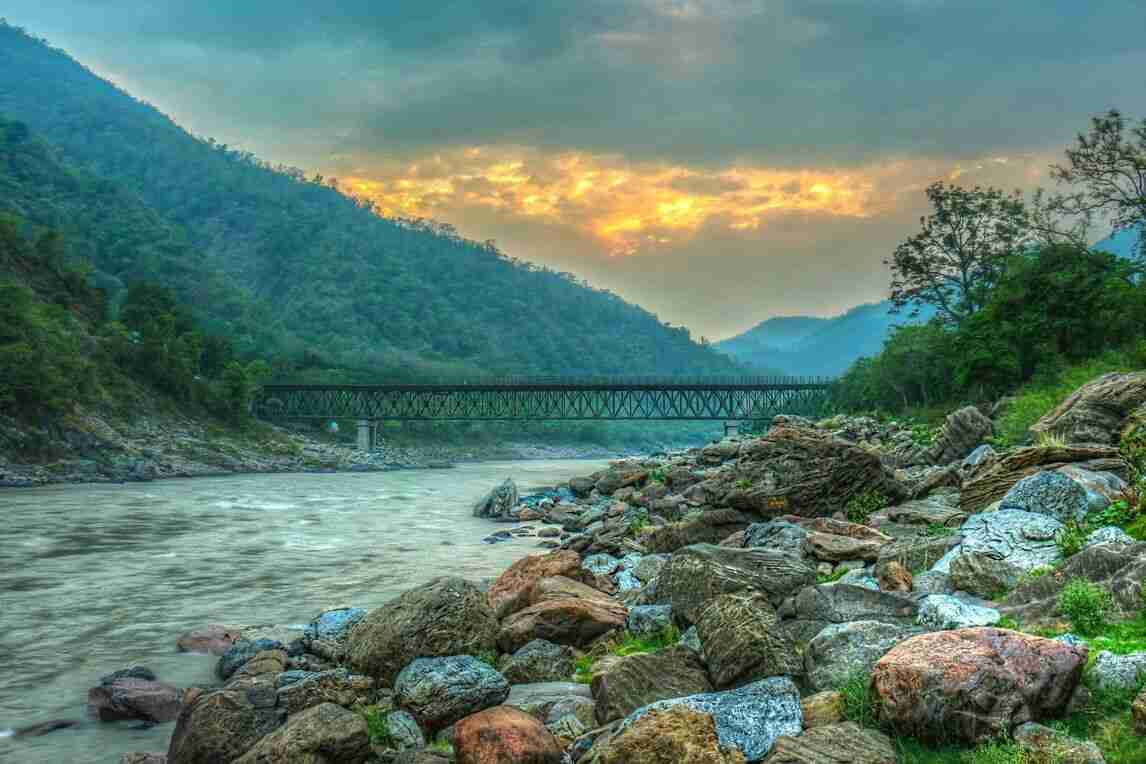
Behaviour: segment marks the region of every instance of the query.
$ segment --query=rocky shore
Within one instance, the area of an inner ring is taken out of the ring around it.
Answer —
[[[764,437],[733,439],[661,457],[625,459],[550,493],[522,498],[509,481],[476,504],[474,514],[513,525],[554,549],[521,559],[490,583],[441,576],[371,611],[351,607],[319,614],[301,633],[277,633],[209,625],[179,637],[178,649],[219,654],[217,685],[177,689],[139,666],[107,675],[92,689],[88,702],[94,717],[175,723],[167,751],[125,755],[124,764],[365,764],[369,762],[491,764],[495,762],[885,764],[903,760],[904,745],[990,746],[1000,739],[1025,756],[1005,762],[1104,762],[1098,744],[1066,734],[1053,721],[1092,708],[1094,696],[1123,698],[1121,737],[1146,736],[1146,653],[1094,649],[1095,622],[1065,594],[1074,586],[1088,589],[1109,621],[1141,617],[1146,585],[1146,545],[1130,535],[1143,463],[1127,444],[1146,443],[1146,373],[1104,376],[1084,387],[1036,425],[1041,444],[999,453],[989,445],[991,418],[972,407],[954,412],[933,442],[921,446],[895,426],[845,416],[819,422],[780,416]]]
[[[460,462],[528,459],[613,458],[621,455],[618,450],[594,446],[554,446],[525,443],[506,443],[493,448],[435,443],[412,446],[383,443],[369,454],[358,450],[353,445],[309,432],[261,424],[241,430],[226,429],[211,423],[168,412],[150,411],[129,418],[79,411],[65,419],[36,427],[0,416],[0,487],[24,487],[60,483],[112,483],[251,473],[348,472],[444,468]]]

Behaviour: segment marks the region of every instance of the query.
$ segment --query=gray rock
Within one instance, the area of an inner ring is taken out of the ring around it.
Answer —
[[[399,751],[422,749],[426,746],[426,740],[416,720],[410,713],[400,709],[389,712],[386,717],[387,727],[392,744]]]
[[[672,609],[670,605],[641,605],[630,608],[626,623],[626,629],[630,632],[637,635],[646,635],[659,634],[673,624]]]
[[[950,574],[935,570],[930,570],[913,577],[913,592],[923,594],[951,594],[955,589],[951,579]]]
[[[746,530],[744,547],[763,547],[789,553],[797,557],[803,557],[807,554],[805,545],[808,533],[803,527],[794,524],[783,520],[773,520],[768,522],[751,524]]]
[[[1098,655],[1092,668],[1091,674],[1095,689],[1099,690],[1114,689],[1134,689],[1138,687],[1141,679],[1146,679],[1146,652],[1141,652],[1124,655],[1116,655],[1108,651],[1102,651]]]
[[[984,444],[979,446],[964,458],[959,467],[959,471],[964,480],[971,478],[976,474],[992,465],[997,459],[997,453],[989,444]]]
[[[1056,470],[1066,476],[1082,487],[1086,491],[1089,510],[1095,512],[1101,511],[1122,496],[1129,486],[1124,479],[1113,472],[1089,470],[1077,464],[1067,464]]]
[[[1080,522],[1084,521],[1089,508],[1088,492],[1080,484],[1060,472],[1051,470],[1039,472],[1022,479],[1013,486],[1004,497],[999,510],[1017,510],[1048,515],[1064,523],[1068,521]]]
[[[620,570],[612,577],[617,586],[618,591],[625,592],[638,590],[642,588],[642,583],[631,570]]]
[[[871,620],[894,623],[913,624],[917,614],[917,605],[912,599],[900,595],[837,582],[833,584],[823,584],[803,588],[792,600],[791,615],[798,619],[828,623],[845,623],[854,621]]]
[[[509,684],[503,676],[487,664],[471,656],[463,655],[438,658],[420,658],[413,661],[398,674],[394,682],[395,698],[400,706],[410,711],[424,728],[434,730],[447,726],[466,716],[502,702],[509,693]]]
[[[582,568],[594,575],[605,576],[609,576],[621,567],[621,561],[617,558],[605,553],[599,553],[586,556],[582,562]]]
[[[509,519],[511,510],[517,506],[519,498],[517,486],[511,478],[507,478],[503,483],[496,487],[488,494],[475,504],[473,510],[473,516],[478,517],[496,519]]]
[[[523,646],[511,655],[503,655],[498,664],[498,669],[510,684],[518,684],[559,681],[567,680],[574,672],[574,651],[570,646],[556,644],[542,639],[535,639]]]
[[[701,642],[706,646],[705,661],[716,688],[729,688],[757,678],[781,675],[799,675],[803,669],[796,646],[787,632],[779,627],[779,619],[766,597],[761,594],[740,593],[722,595],[713,599],[700,613],[696,625]]]
[[[892,522],[914,525],[937,525],[957,527],[968,517],[958,506],[959,494],[955,492],[934,493],[926,498],[905,502],[886,510],[889,518]]]
[[[811,640],[804,655],[808,686],[817,691],[838,689],[857,673],[869,673],[872,666],[895,645],[907,638],[925,632],[918,627],[874,621],[858,621],[846,623],[833,624],[826,627]]]
[[[934,594],[924,597],[919,606],[918,624],[930,630],[943,630],[982,626],[992,626],[1000,620],[1000,612],[994,609],[972,604],[953,596],[940,594]]]
[[[1094,546],[1100,544],[1132,545],[1137,542],[1132,537],[1120,528],[1116,526],[1106,526],[1098,529],[1091,533],[1087,538],[1084,545],[1086,547]]]
[[[1052,761],[1061,764],[1106,764],[1103,754],[1094,742],[1078,740],[1063,733],[1034,722],[1027,722],[1018,726],[1011,735],[1021,749],[1034,753],[1038,760]]]
[[[589,685],[571,682],[543,682],[545,683],[514,684],[503,704],[514,707],[539,719],[544,720],[552,709],[562,703],[576,703],[584,699],[592,702],[593,698]]]
[[[955,588],[981,597],[992,598],[1010,591],[1019,581],[1024,571],[1006,560],[998,558],[987,552],[965,551],[953,559],[950,568],[950,577]]]
[[[363,608],[351,607],[328,610],[323,612],[310,623],[304,631],[304,643],[318,640],[329,641],[340,641],[345,639],[354,625],[367,615],[367,610]]]
[[[795,736],[801,734],[803,721],[799,692],[792,680],[785,677],[771,677],[733,690],[693,695],[656,702],[638,709],[624,719],[621,728],[625,728],[651,710],[661,710],[681,705],[713,717],[719,744],[740,750],[747,761],[759,761],[767,755],[777,738],[784,735]]]
[[[960,536],[955,535],[943,537],[914,537],[901,539],[885,546],[880,552],[877,562],[896,561],[912,572],[925,570],[929,568],[938,569],[934,567],[959,544]]]
[[[650,554],[648,555],[643,555],[640,561],[633,570],[634,575],[643,583],[648,583],[655,579],[668,560],[670,555],[666,554]]]
[[[614,657],[600,662],[595,666],[592,684],[592,693],[596,703],[596,720],[602,725],[621,718],[641,707],[656,701],[713,691],[713,684],[704,665],[696,654],[684,647],[674,646],[664,650]]]
[[[961,527],[962,543],[931,569],[943,570],[942,565],[946,561],[948,572],[954,573],[953,560],[962,554],[973,553],[1003,561],[1021,574],[1039,567],[1056,564],[1062,557],[1054,537],[1064,527],[1061,522],[1047,515],[1012,509],[1001,509],[994,512],[986,512],[972,516]]]
[[[697,627],[694,625],[688,628],[682,635],[678,643],[683,646],[702,656],[703,660],[703,647],[698,632]]]
[[[257,639],[253,640],[239,639],[220,658],[215,671],[221,679],[227,680],[253,657],[260,652],[268,650],[285,650],[285,646],[280,641],[269,639]]]
[[[877,579],[865,568],[856,568],[850,570],[835,582],[830,582],[824,585],[848,585],[861,587],[874,591],[880,591],[881,589]]]

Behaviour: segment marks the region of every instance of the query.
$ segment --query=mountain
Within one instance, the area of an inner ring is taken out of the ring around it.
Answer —
[[[649,312],[561,273],[510,258],[490,244],[463,239],[449,226],[430,221],[381,218],[368,204],[348,197],[319,176],[309,179],[298,169],[268,165],[250,154],[191,135],[152,106],[130,96],[57,49],[15,27],[0,23],[0,114],[43,138],[43,151],[57,169],[8,169],[4,201],[35,224],[63,229],[70,255],[87,259],[95,269],[93,279],[115,296],[129,281],[150,280],[170,287],[208,331],[231,338],[241,356],[260,356],[331,379],[337,367],[361,377],[442,374],[730,374],[741,368],[726,356],[693,341],[685,328],[667,326]]]
[[[896,325],[926,321],[931,314],[926,312],[915,318],[889,314],[890,301],[860,305],[834,318],[784,317],[769,319],[737,336],[715,343],[714,347],[741,362],[763,371],[797,375],[835,376],[841,374],[858,358],[878,354],[891,328]]]

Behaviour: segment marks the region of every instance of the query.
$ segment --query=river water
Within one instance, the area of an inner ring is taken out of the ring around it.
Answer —
[[[0,490],[0,761],[27,764],[115,764],[123,752],[134,750],[164,751],[174,723],[139,730],[137,723],[85,723],[37,738],[6,738],[4,730],[55,718],[84,719],[86,692],[102,675],[135,662],[152,668],[162,680],[180,687],[214,681],[215,657],[175,653],[175,640],[182,632],[204,624],[303,624],[324,609],[349,605],[373,607],[435,576],[450,573],[474,580],[494,576],[515,560],[538,550],[536,538],[489,545],[480,540],[505,526],[470,516],[472,504],[504,478],[513,477],[523,492],[598,470],[603,461],[562,460],[465,464],[451,470],[347,474],[256,475],[119,485],[92,485]]]

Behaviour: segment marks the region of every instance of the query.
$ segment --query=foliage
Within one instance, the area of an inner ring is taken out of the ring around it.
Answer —
[[[934,523],[930,523],[924,530],[924,535],[931,537],[946,537],[954,535],[958,533],[958,529],[940,524]]]
[[[848,573],[848,569],[843,567],[826,574],[817,574],[817,584],[822,584],[831,583],[839,580]]]
[[[594,660],[593,656],[589,654],[584,654],[575,659],[573,681],[578,683],[587,684],[591,684]]]
[[[1068,582],[1060,594],[1057,605],[1059,610],[1067,617],[1076,631],[1084,635],[1097,634],[1105,626],[1112,604],[1111,595],[1100,586],[1079,577]]]
[[[667,478],[667,473],[664,467],[657,467],[649,470],[647,478],[650,483],[658,483],[662,484],[666,482]]]
[[[1055,542],[1064,559],[1070,558],[1083,549],[1087,537],[1090,531],[1089,527],[1084,523],[1078,523],[1069,519],[1055,535]]]
[[[1146,612],[1142,612],[1132,619],[1106,624],[1100,633],[1091,636],[1087,639],[1091,646],[1091,652],[1094,656],[1099,652],[1105,650],[1118,655],[1122,655],[1139,652],[1146,652]]]
[[[627,529],[628,534],[634,536],[638,534],[650,525],[647,510],[641,509],[636,511],[634,515],[628,524]]]
[[[651,635],[635,635],[626,631],[620,642],[612,648],[612,653],[619,656],[623,656],[641,653],[656,652],[679,643],[681,636],[679,629],[674,625],[669,625],[659,632]]]
[[[934,306],[942,323],[960,324],[983,307],[989,293],[1003,272],[1005,261],[1023,245],[1029,234],[1029,220],[1019,192],[1008,194],[998,189],[977,187],[970,190],[936,181],[925,192],[934,210],[932,214],[921,219],[922,231],[910,237],[896,248],[888,264],[892,271],[891,298],[896,308]]]
[[[371,705],[358,708],[358,712],[366,720],[368,732],[371,743],[386,748],[393,748],[393,739],[390,732],[385,712],[379,706]]]
[[[845,513],[848,520],[857,523],[866,523],[870,515],[883,509],[888,506],[888,500],[882,493],[875,489],[868,489],[850,498],[845,507]]]
[[[871,678],[867,672],[856,672],[838,689],[842,697],[843,715],[846,720],[855,722],[861,726],[874,728],[878,728],[878,718],[877,707],[878,697],[871,687]]]
[[[1020,624],[1013,617],[1005,615],[1001,617],[995,625],[998,629],[1020,630]]]

